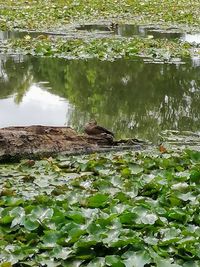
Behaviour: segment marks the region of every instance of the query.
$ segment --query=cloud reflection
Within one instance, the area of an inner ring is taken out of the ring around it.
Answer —
[[[67,100],[58,96],[52,94],[40,88],[38,84],[33,84],[23,98],[22,102],[18,106],[14,101],[15,96],[5,99],[1,100],[0,113],[0,127],[20,125],[32,125],[36,124],[61,126],[63,125],[67,125],[69,120],[70,115],[72,110],[72,107]]]

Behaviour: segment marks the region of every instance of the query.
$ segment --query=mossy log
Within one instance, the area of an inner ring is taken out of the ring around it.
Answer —
[[[112,147],[119,147],[121,141],[114,141],[105,135],[97,135],[93,136],[84,134],[79,134],[70,127],[57,127],[34,125],[35,126],[15,127],[8,127],[0,129],[0,161],[17,161],[23,158],[39,158],[51,156],[61,153],[72,154],[86,153],[107,150],[113,150]],[[132,142],[131,146],[137,143]]]

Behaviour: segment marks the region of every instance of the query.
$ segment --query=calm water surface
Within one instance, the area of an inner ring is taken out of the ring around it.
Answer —
[[[84,124],[91,118],[96,118],[100,124],[113,130],[118,137],[137,137],[156,141],[160,132],[165,129],[200,131],[200,63],[197,59],[183,64],[161,64],[146,63],[138,60],[128,61],[120,60],[113,62],[102,62],[95,60],[69,60],[46,58],[22,57],[23,56],[8,57],[1,55],[0,60],[0,127],[15,125],[31,125],[35,124],[50,125],[68,125],[72,126],[81,132]]]
[[[140,25],[133,25],[125,24],[117,25],[113,28],[109,25],[87,24],[85,25],[81,25],[75,28],[77,29],[77,30],[89,32],[105,32],[125,37],[130,37],[137,36],[144,37],[151,36],[156,39],[162,39],[160,38],[169,39],[179,39],[184,42],[200,44],[200,34],[199,32],[187,33],[181,31],[180,29],[176,28],[171,28],[163,29],[158,26]]]
[[[32,38],[36,38],[42,35],[48,36],[52,37],[57,35],[63,36],[66,38],[71,38],[75,36],[79,36],[80,33],[86,35],[90,34],[90,36],[97,37],[98,36],[113,35],[125,37],[132,37],[136,36],[145,37],[149,37],[157,39],[178,39],[184,42],[200,44],[200,33],[198,32],[187,33],[178,28],[170,28],[162,29],[161,27],[153,25],[141,25],[117,24],[112,26],[112,24],[108,25],[100,24],[86,24],[84,25],[80,25],[70,29],[65,29],[64,27],[61,31],[53,32],[48,32],[26,31],[27,30],[21,31],[17,30],[13,31],[0,31],[0,42],[12,39],[24,38],[29,34]]]

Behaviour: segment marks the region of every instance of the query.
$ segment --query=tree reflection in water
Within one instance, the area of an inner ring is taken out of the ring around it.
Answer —
[[[5,58],[0,61],[0,99],[4,99],[10,96],[14,96],[15,101],[20,105],[21,101],[33,84],[50,93],[58,96],[63,100],[71,104],[72,108],[66,117],[67,119],[66,123],[71,125],[81,131],[83,125],[92,117],[97,119],[100,124],[110,129],[116,133],[118,137],[138,137],[155,141],[162,130],[169,129],[198,131],[200,128],[200,114],[199,110],[200,96],[200,88],[199,65],[189,61],[184,64],[161,64],[145,63],[141,60],[120,60],[112,62],[93,60],[68,60],[48,58],[41,58],[25,57],[23,60],[14,58]],[[58,122],[60,117],[64,115],[58,113]],[[32,111],[38,113],[36,109]],[[47,121],[51,121],[48,116]],[[44,81],[49,83],[40,83]]]

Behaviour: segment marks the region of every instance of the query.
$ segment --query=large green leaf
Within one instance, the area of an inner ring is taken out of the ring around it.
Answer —
[[[180,267],[182,266],[174,263],[171,263],[170,260],[166,260],[162,259],[161,261],[161,259],[156,262],[157,266],[158,267]]]
[[[105,262],[108,266],[117,267],[123,267],[125,266],[123,262],[122,261],[122,260],[119,256],[115,255],[109,255],[111,256],[106,256],[105,258]]]
[[[96,194],[87,199],[88,207],[96,208],[100,207],[104,207],[107,203],[109,199],[109,196],[105,194],[99,193]]]
[[[129,251],[123,255],[123,258],[126,258],[123,261],[126,267],[143,267],[147,264],[151,262],[151,259],[149,255],[144,251],[132,252],[134,251]]]
[[[34,217],[32,218],[36,218],[41,224],[44,220],[48,219],[51,219],[53,215],[53,209],[49,208],[39,207],[37,207],[33,209],[31,213],[31,215]]]
[[[61,237],[61,233],[57,231],[51,230],[47,231],[46,230],[44,234],[42,238],[43,245],[44,243],[43,247],[49,248],[53,248],[57,246],[57,242],[60,237]]]
[[[105,265],[105,259],[103,258],[98,257],[100,258],[96,258],[93,260],[89,262],[91,263],[87,264],[87,267],[104,267]]]

